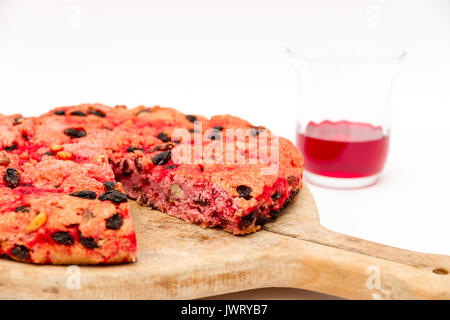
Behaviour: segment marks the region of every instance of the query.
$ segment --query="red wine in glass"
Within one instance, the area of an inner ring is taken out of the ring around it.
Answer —
[[[385,163],[387,157],[389,142],[389,137],[384,134],[381,127],[365,123],[342,121],[334,122],[326,120],[319,123],[309,122],[306,128],[297,137],[297,143],[305,158],[305,169],[312,173],[323,176],[335,178],[361,178],[373,176],[381,172]]]

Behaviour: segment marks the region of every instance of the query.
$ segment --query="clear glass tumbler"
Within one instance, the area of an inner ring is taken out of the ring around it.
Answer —
[[[360,188],[376,183],[384,166],[388,153],[392,108],[389,100],[392,88],[405,55],[404,51],[377,47],[345,44],[322,45],[312,44],[287,50],[299,79],[299,108],[297,124],[297,144],[305,157],[305,178],[315,184],[327,187],[342,188]]]

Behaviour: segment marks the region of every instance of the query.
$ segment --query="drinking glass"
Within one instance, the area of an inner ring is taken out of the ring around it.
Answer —
[[[299,105],[297,123],[297,144],[305,158],[305,177],[308,181],[321,186],[339,188],[358,188],[368,186],[377,182],[386,161],[388,152],[392,109],[390,102],[391,91],[405,55],[405,51],[366,45],[346,44],[308,44],[287,50],[299,79]]]

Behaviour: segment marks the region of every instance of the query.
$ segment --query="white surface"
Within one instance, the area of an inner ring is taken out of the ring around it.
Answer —
[[[354,236],[403,248],[450,255],[450,159],[449,135],[450,104],[450,2],[446,0],[371,0],[335,1],[329,0],[307,1],[282,0],[248,1],[237,0],[221,1],[196,0],[142,1],[62,1],[0,0],[0,113],[20,112],[26,115],[36,115],[54,106],[92,102],[135,106],[140,104],[172,106],[188,113],[206,114],[229,113],[247,118],[255,124],[268,126],[276,133],[294,139],[296,104],[296,79],[283,49],[288,45],[309,40],[320,41],[340,38],[371,39],[407,49],[408,55],[393,94],[394,113],[391,148],[386,169],[379,184],[367,189],[344,191],[311,187],[319,208],[322,224],[331,229]]]

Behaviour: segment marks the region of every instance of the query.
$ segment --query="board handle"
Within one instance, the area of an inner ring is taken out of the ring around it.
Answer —
[[[294,236],[298,242],[295,246],[298,253],[300,268],[295,271],[296,287],[325,293],[352,299],[450,299],[450,257],[441,255],[421,253],[396,248],[364,240],[334,232],[323,227],[319,223],[304,227],[302,231]]]

